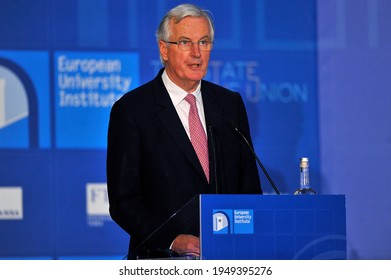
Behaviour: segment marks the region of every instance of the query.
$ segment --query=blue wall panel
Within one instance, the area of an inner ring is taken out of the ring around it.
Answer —
[[[181,1],[124,0],[116,1],[99,0],[77,1],[30,1],[3,1],[0,15],[0,96],[12,97],[8,87],[10,80],[1,74],[8,71],[23,83],[27,78],[28,84],[21,91],[30,106],[26,117],[9,125],[1,117],[11,107],[8,102],[0,108],[0,194],[10,196],[11,204],[0,206],[0,258],[28,257],[73,258],[126,255],[128,236],[108,217],[105,187],[105,153],[107,122],[111,104],[103,103],[111,96],[117,96],[153,78],[160,67],[155,31],[163,14]],[[283,193],[293,193],[299,184],[299,157],[306,156],[310,158],[312,184],[322,194],[319,170],[316,26],[316,7],[315,0],[288,1],[244,1],[234,0],[222,1],[194,1],[214,14],[216,38],[206,79],[240,92],[247,106],[255,149],[267,169]],[[79,63],[76,69],[65,69],[60,65],[62,55]],[[109,63],[120,62],[121,67],[115,71],[115,64],[111,64],[112,70],[92,68],[97,61]],[[107,86],[113,76],[131,80],[127,86]],[[267,180],[261,175],[265,193],[274,192]],[[64,84],[65,74],[69,79],[69,85]],[[100,81],[98,85],[84,84]],[[22,110],[22,102],[16,107]],[[21,187],[23,196],[18,195]],[[5,62],[10,61],[15,67]]]

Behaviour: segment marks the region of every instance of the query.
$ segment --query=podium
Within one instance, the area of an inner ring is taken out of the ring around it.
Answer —
[[[346,244],[346,204],[344,195],[226,195],[199,195],[201,259],[210,260],[239,260],[244,259],[251,260],[258,259],[278,260],[313,259],[347,259]]]

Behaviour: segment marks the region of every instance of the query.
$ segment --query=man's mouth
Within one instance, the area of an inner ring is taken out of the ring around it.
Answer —
[[[189,67],[193,69],[197,69],[202,65],[200,63],[195,63],[188,65],[191,66]]]

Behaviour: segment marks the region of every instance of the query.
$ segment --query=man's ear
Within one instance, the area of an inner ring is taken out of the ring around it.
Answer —
[[[158,43],[161,59],[162,57],[163,61],[167,61],[168,59],[168,48],[167,43],[163,41],[159,41]]]

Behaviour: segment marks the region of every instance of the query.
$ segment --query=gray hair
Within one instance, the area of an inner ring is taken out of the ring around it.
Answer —
[[[171,32],[169,24],[172,19],[176,24],[183,20],[186,17],[202,17],[206,18],[209,24],[210,30],[211,41],[215,40],[214,39],[214,27],[211,16],[211,12],[204,10],[199,7],[192,4],[184,4],[177,6],[172,9],[164,16],[159,25],[156,35],[157,41],[169,41],[170,33]],[[166,64],[160,56],[160,60],[163,65]]]

